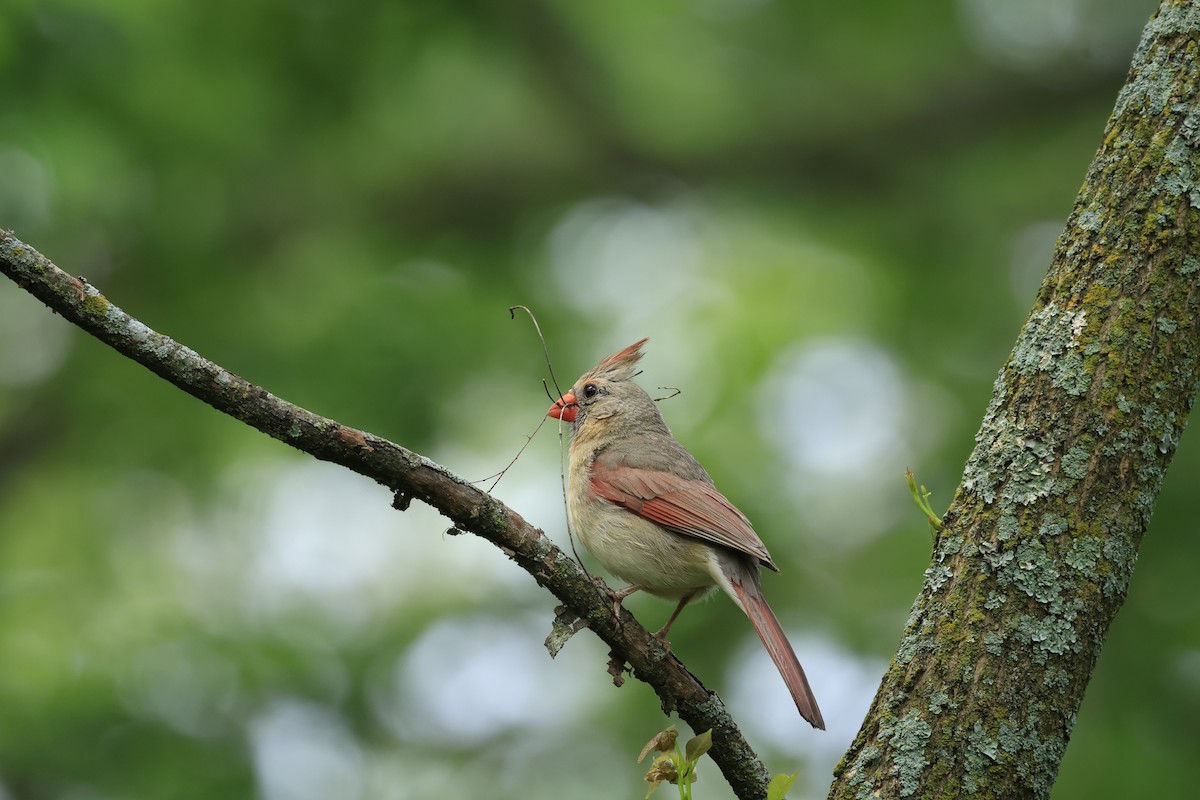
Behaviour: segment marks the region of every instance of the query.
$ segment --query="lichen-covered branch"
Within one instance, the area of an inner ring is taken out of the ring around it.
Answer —
[[[1166,1],[1149,24],[1034,308],[995,384],[993,395],[899,647],[862,730],[839,766],[830,797],[1011,798],[1049,796],[1078,709],[1111,622],[1122,603],[1162,480],[1195,399],[1200,353],[1200,108],[1197,98],[1200,46],[1200,3]]]
[[[712,756],[739,798],[765,798],[768,773],[720,701],[626,611],[618,621],[611,604],[579,567],[542,533],[507,506],[429,459],[384,439],[324,418],[275,396],[216,365],[189,348],[145,326],[113,304],[93,286],[62,271],[41,254],[6,231],[0,230],[0,271],[72,323],[208,405],[314,457],[339,464],[393,489],[399,509],[415,497],[447,516],[456,528],[474,533],[492,542],[560,600],[566,609],[583,620],[637,676],[656,691],[666,712],[674,711],[696,731],[713,730]]]

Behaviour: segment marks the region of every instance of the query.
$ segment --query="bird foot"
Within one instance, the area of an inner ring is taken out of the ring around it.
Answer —
[[[607,594],[613,604],[614,614],[619,621],[621,612],[623,600],[630,595],[640,590],[641,586],[636,584],[632,584],[620,590],[614,590],[607,586],[602,579],[593,576],[593,580],[597,587]]]

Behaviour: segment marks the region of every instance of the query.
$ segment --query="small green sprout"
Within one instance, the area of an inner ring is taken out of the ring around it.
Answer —
[[[799,772],[795,772],[790,775],[781,773],[773,776],[768,786],[767,800],[783,800],[786,794],[794,784],[798,777]]]
[[[929,522],[931,529],[931,533],[936,545],[937,533],[943,529],[942,519],[935,514],[929,503],[930,493],[923,484],[918,488],[915,477],[912,471],[906,468],[905,475],[909,490],[914,500]]]
[[[681,749],[677,743],[678,729],[673,725],[659,733],[644,746],[638,758],[639,765],[651,751],[658,752],[644,778],[650,784],[646,797],[650,797],[662,782],[678,785],[680,800],[692,800],[692,784],[696,782],[695,768],[699,761],[712,745],[712,733],[711,729],[693,738]],[[768,786],[767,800],[782,800],[796,781],[799,773],[774,775]]]
[[[683,749],[677,745],[678,729],[673,725],[658,734],[646,744],[638,758],[638,763],[642,762],[648,753],[655,751],[659,753],[655,758],[644,778],[650,785],[646,797],[650,796],[663,781],[678,785],[680,800],[692,800],[691,786],[697,779],[695,768],[699,760],[712,747],[712,734],[711,729],[689,740]]]

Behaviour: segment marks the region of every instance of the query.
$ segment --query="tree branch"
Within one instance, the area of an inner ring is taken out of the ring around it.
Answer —
[[[976,441],[897,652],[859,734],[839,766],[830,797],[1043,798],[1050,793],[1091,673],[1126,590],[1160,487],[1195,399],[1200,367],[1200,114],[1200,1],[1165,0],[1145,30],[1129,75],[1030,315],[999,377]]]
[[[0,230],[0,270],[54,311],[125,356],[216,409],[314,457],[341,465],[393,489],[400,511],[415,497],[444,514],[456,527],[489,540],[559,599],[568,611],[580,618],[659,696],[665,713],[674,711],[696,731],[713,730],[713,747],[709,752],[739,798],[765,798],[769,775],[716,694],[707,689],[624,609],[618,621],[611,604],[571,558],[512,509],[431,460],[387,440],[327,419],[286,401],[220,367],[189,348],[152,330],[120,309],[84,280],[71,276],[7,231]]]

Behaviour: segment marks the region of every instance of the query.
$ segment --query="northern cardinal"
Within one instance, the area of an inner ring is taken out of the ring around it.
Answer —
[[[802,668],[777,619],[761,592],[759,566],[779,571],[746,517],[718,491],[708,473],[672,435],[652,398],[633,380],[646,338],[605,359],[581,377],[548,411],[547,416],[571,423],[568,512],[583,545],[608,571],[632,584],[613,594],[615,606],[638,589],[679,603],[657,636],[664,641],[670,627],[687,603],[700,599],[720,587],[747,615],[782,676],[802,717],[819,730],[826,727]]]

